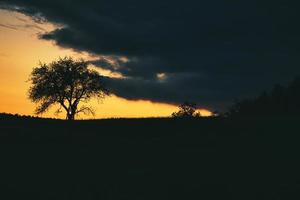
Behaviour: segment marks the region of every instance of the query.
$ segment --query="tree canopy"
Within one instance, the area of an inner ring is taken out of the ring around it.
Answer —
[[[300,111],[300,78],[296,77],[291,83],[286,86],[284,86],[277,84],[273,88],[270,92],[266,92],[266,91],[262,93],[258,96],[254,98],[250,98],[241,100],[236,102],[229,110],[225,115],[233,117],[252,116],[298,116]]]
[[[172,113],[172,117],[179,117],[183,118],[194,117],[199,117],[202,115],[198,112],[196,112],[197,108],[196,104],[194,103],[189,102],[185,102],[180,105],[179,106],[179,111],[177,112]]]
[[[56,112],[59,113],[63,108],[66,112],[66,118],[69,120],[74,120],[76,115],[80,113],[89,114],[94,114],[93,109],[86,104],[78,108],[79,103],[87,103],[92,97],[103,98],[107,95],[109,95],[109,91],[105,88],[100,74],[96,71],[88,68],[88,63],[83,60],[75,60],[69,56],[64,58],[60,58],[56,61],[54,61],[49,64],[40,63],[38,67],[33,68],[29,80],[32,85],[29,90],[29,99],[38,105],[35,111],[36,114],[41,114],[47,111],[52,106],[56,104],[60,106]]]

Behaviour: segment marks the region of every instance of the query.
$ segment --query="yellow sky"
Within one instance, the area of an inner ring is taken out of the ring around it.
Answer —
[[[67,49],[63,49],[54,45],[50,41],[39,40],[37,34],[44,30],[50,30],[54,28],[51,24],[42,24],[44,25],[35,24],[30,18],[18,13],[5,11],[0,9],[0,96],[0,112],[17,113],[24,115],[33,115],[34,111],[35,105],[27,99],[27,91],[30,83],[26,82],[33,67],[37,66],[39,61],[47,63],[51,62],[59,57],[70,56],[77,58],[86,58],[90,56],[86,53],[80,53]],[[176,106],[167,104],[155,103],[148,101],[130,101],[114,96],[104,99],[101,104],[94,100],[90,103],[96,111],[96,118],[125,117],[147,117],[170,116],[172,112],[177,110]],[[64,118],[64,115],[54,116],[54,110],[51,110],[42,116],[47,117],[57,117]],[[200,110],[203,115],[209,114],[206,110]],[[102,71],[102,74],[110,75],[107,71]],[[84,116],[79,116],[79,118],[88,118]]]

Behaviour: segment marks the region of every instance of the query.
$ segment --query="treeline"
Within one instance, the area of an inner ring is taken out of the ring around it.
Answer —
[[[254,116],[295,116],[299,115],[300,111],[300,77],[293,80],[288,86],[276,85],[274,87],[270,92],[263,92],[262,94],[255,98],[250,99],[246,99],[239,101],[232,106],[226,114],[227,116],[231,117]]]
[[[300,112],[300,77],[296,77],[289,85],[285,86],[278,84],[274,86],[270,92],[265,91],[257,97],[237,101],[234,105],[229,108],[227,112],[218,114],[217,112],[212,116],[217,117],[215,116],[224,117],[259,117],[278,116],[282,117],[289,116],[298,116]],[[171,117],[180,118],[188,118],[201,117],[200,113],[196,112],[196,104],[186,102],[178,106],[180,111],[172,113]],[[37,117],[26,115],[12,114],[4,113],[0,113],[0,120],[3,119],[46,119],[44,118]],[[45,118],[48,120],[56,120],[53,118]]]

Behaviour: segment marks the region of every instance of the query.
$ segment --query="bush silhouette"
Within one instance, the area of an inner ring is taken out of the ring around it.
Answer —
[[[187,102],[182,103],[184,104],[179,105],[179,111],[177,112],[172,113],[172,117],[188,118],[195,117],[199,117],[202,115],[198,112],[196,112],[197,108],[195,103]]]

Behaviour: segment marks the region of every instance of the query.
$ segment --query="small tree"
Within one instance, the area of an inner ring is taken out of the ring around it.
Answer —
[[[61,58],[49,64],[44,64],[40,63],[38,67],[34,68],[30,75],[29,81],[33,84],[32,85],[29,90],[29,99],[35,103],[39,104],[35,111],[36,114],[41,114],[47,111],[52,106],[56,104],[60,106],[56,112],[59,113],[63,108],[66,112],[66,119],[70,120],[74,120],[76,115],[79,113],[90,114],[95,114],[91,107],[84,105],[82,107],[78,108],[79,103],[87,103],[92,97],[103,98],[110,93],[108,91],[103,85],[101,81],[101,77],[97,71],[88,68],[88,63],[82,60],[77,61],[69,57]]]
[[[187,117],[185,118],[194,117],[199,117],[202,115],[198,112],[196,112],[197,108],[195,103],[186,102],[180,105],[179,106],[179,111],[177,112],[172,113],[172,117],[183,117],[181,118]]]

